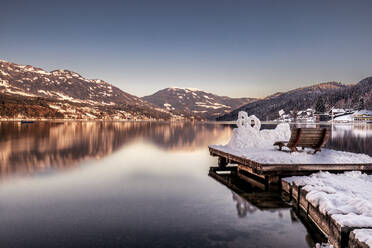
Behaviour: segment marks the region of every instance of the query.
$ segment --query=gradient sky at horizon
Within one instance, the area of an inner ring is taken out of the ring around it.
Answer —
[[[372,74],[372,1],[300,1],[237,1],[233,0],[145,1],[140,0],[126,1],[40,1],[2,0],[0,18],[0,59],[22,64],[28,64],[48,70],[61,69],[69,69],[75,71],[88,78],[99,78],[111,83],[125,91],[138,96],[149,95],[160,89],[171,86],[197,88],[222,95],[237,97],[262,97],[270,94],[320,82],[337,81],[348,83],[355,83]]]

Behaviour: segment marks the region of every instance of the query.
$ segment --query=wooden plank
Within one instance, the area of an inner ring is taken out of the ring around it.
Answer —
[[[321,129],[314,131],[309,131],[305,129],[302,129],[303,133],[303,135],[317,135],[322,136],[324,132],[324,130],[328,130],[326,129]]]
[[[302,129],[298,128],[300,129],[297,129],[296,137],[294,142],[292,143],[288,143],[288,145],[287,146],[293,149],[295,147],[297,147],[297,145],[299,142],[301,138],[302,134]]]
[[[370,163],[368,164],[261,164],[260,168],[260,172],[264,172],[277,171],[275,172],[284,171],[288,171],[286,172],[295,171],[348,171],[352,170],[371,171],[372,169],[372,164]]]
[[[328,237],[329,237],[331,233],[329,224],[330,222],[329,217],[327,216],[322,215],[317,207],[315,207],[310,203],[309,203],[307,211],[307,215],[318,228],[321,231]]]
[[[252,185],[258,188],[263,190],[267,190],[267,185],[265,183],[258,181],[243,174],[238,172],[238,174],[237,172],[238,177]]]
[[[300,187],[296,185],[292,185],[292,197],[297,203],[298,201],[299,195],[299,191]]]
[[[299,204],[298,205],[307,213],[308,211],[309,203],[306,198],[307,193],[306,189],[305,191],[302,187],[299,187],[298,190],[298,199],[297,199]]]
[[[292,188],[291,184],[286,181],[285,182],[282,178],[281,181],[281,191],[282,199],[286,202],[290,202],[292,199]]]
[[[305,137],[302,139],[301,139],[299,143],[308,142],[314,142],[316,141],[315,145],[318,145],[318,142],[323,139],[323,136],[319,136],[317,137]]]
[[[292,187],[291,184],[284,180],[281,180],[281,189],[286,192],[286,193],[291,194]]]
[[[299,143],[309,142],[318,141],[323,137],[321,136],[317,136],[319,137],[305,137],[301,139]]]
[[[231,154],[225,152],[209,147],[210,152],[212,156],[222,156],[226,158],[229,162],[234,162],[239,164],[248,166],[252,168],[259,168],[260,166],[260,164],[254,161]]]
[[[248,173],[256,176],[263,179],[264,180],[266,179],[265,175],[259,174],[255,172],[252,168],[246,166],[238,165],[238,173],[240,169],[241,170],[248,172]]]
[[[324,134],[318,145],[317,149],[318,147],[318,149],[324,146],[327,142],[329,138],[330,131],[327,129],[325,129],[324,132]]]

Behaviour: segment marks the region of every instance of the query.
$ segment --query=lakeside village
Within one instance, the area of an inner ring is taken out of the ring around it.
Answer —
[[[323,121],[321,122],[351,123],[354,122],[372,123],[372,110],[360,109],[360,110],[332,108],[327,112],[319,112],[313,109],[309,108],[309,109],[304,110],[296,112],[297,111],[290,111],[287,114],[283,109],[279,111],[279,118],[273,121],[282,122],[308,122],[310,123]]]

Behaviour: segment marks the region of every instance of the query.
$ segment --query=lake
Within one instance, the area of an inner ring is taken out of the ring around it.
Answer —
[[[319,233],[305,227],[291,207],[282,202],[278,194],[262,191],[249,184],[243,185],[247,194],[238,194],[208,175],[209,168],[217,165],[217,159],[209,156],[207,145],[212,144],[225,144],[229,139],[235,126],[210,123],[179,122],[175,123],[157,122],[40,122],[29,124],[22,124],[15,122],[0,122],[0,221],[0,247],[314,247],[315,243],[323,241]],[[334,149],[364,153],[372,155],[372,125],[332,125],[332,134],[327,146]]]

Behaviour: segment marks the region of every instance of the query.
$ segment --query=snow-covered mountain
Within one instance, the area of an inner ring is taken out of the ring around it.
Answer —
[[[0,60],[0,86],[1,92],[20,95],[38,97],[45,97],[76,102],[88,102],[94,104],[110,105],[121,104],[143,104],[143,101],[139,98],[129,94],[102,80],[91,80],[83,77],[77,73],[67,70],[56,70],[49,72],[43,70],[29,65],[20,65]]]
[[[210,93],[205,92],[201,90],[188,88],[179,88],[173,87],[161,90],[152,95],[143,97],[143,99],[159,107],[161,107],[177,115],[183,115],[187,117],[193,116],[198,119],[213,119],[219,116],[227,113],[241,106],[257,100],[253,98],[232,98],[224,96],[220,96]]]
[[[154,106],[145,101],[140,98],[127,93],[112,85],[102,80],[84,78],[77,73],[67,70],[56,70],[49,72],[42,69],[28,65],[20,65],[2,60],[0,60],[0,93],[3,103],[0,107],[0,116],[4,117],[46,117],[43,113],[49,112],[48,118],[59,113],[56,117],[64,118],[115,119],[142,119],[155,118],[168,119],[173,116],[166,110]],[[34,103],[36,99],[44,104],[40,104]],[[26,101],[23,107],[22,101]],[[46,108],[40,111],[40,107]]]
[[[368,109],[372,109],[372,77],[368,77],[355,84],[344,84],[337,82],[330,82],[317,84],[307,87],[300,88],[285,92],[280,92],[267,97],[245,105],[225,115],[219,117],[217,120],[221,121],[236,120],[239,111],[246,111],[251,115],[255,115],[262,120],[272,120],[279,117],[278,111],[282,109],[286,112],[297,111],[310,108],[315,109],[316,104],[320,98],[323,98],[326,110],[329,110],[333,107],[337,108],[354,109],[360,104],[361,100],[364,102],[364,108]]]

